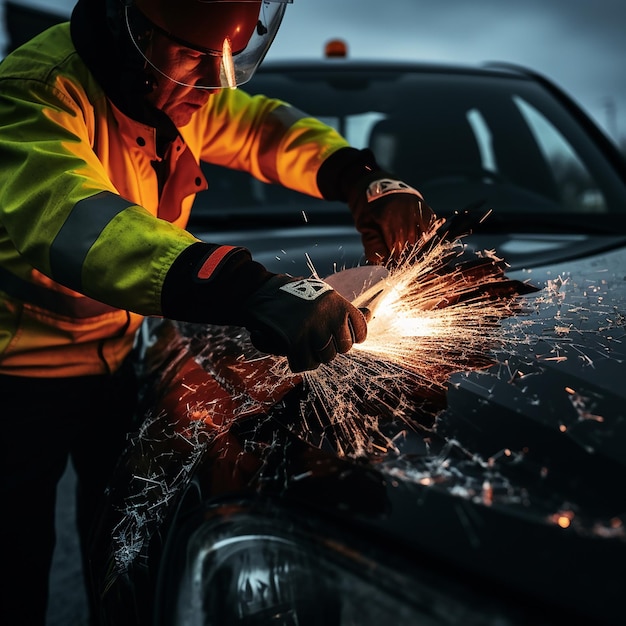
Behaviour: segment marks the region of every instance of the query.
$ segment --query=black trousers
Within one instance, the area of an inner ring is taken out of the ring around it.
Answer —
[[[49,575],[55,543],[55,516],[56,488],[70,458],[77,476],[76,508],[78,529],[85,573],[89,532],[109,477],[125,445],[137,404],[137,383],[131,363],[127,363],[114,375],[47,379],[0,376],[0,554],[4,581],[0,586],[0,623],[13,626],[44,626],[46,613]]]

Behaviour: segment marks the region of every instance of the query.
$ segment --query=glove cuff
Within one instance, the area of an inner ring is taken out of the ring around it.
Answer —
[[[321,194],[327,200],[336,200],[347,202],[354,188],[363,177],[382,170],[376,161],[372,152],[368,149],[360,150],[350,147],[346,147],[335,152],[322,163],[317,175],[317,183]]]
[[[163,284],[161,300],[163,317],[181,321],[243,326],[242,302],[274,275],[258,262],[253,261],[250,252],[243,247],[225,246],[198,242],[185,249],[177,258],[168,271]]]

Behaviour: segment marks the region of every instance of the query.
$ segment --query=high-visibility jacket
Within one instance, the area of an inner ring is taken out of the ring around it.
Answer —
[[[195,194],[208,187],[198,163],[202,160],[246,171],[266,182],[276,182],[319,198],[316,175],[323,160],[348,143],[333,130],[282,102],[259,96],[252,97],[241,90],[220,90],[196,113],[169,148],[169,175],[160,195],[153,161],[158,161],[155,129],[130,119],[113,105],[75,50],[67,23],[52,28],[8,56],[0,65],[0,373],[33,376],[68,376],[98,374],[115,370],[132,348],[134,336],[144,316],[161,316],[161,290],[164,278],[176,257],[198,240],[185,230]]]

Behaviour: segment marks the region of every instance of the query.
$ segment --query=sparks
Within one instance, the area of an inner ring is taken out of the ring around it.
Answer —
[[[348,353],[304,375],[310,394],[310,405],[314,408],[309,418],[321,424],[331,423],[341,454],[370,454],[380,443],[372,439],[372,432],[380,433],[378,422],[380,415],[392,416],[414,426],[412,416],[422,400],[444,394],[447,379],[455,371],[483,368],[489,363],[489,352],[501,344],[500,321],[520,310],[519,299],[510,291],[510,283],[503,274],[501,260],[491,253],[486,253],[469,263],[454,263],[464,250],[460,242],[450,243],[443,241],[423,253],[412,255],[391,269],[382,286],[383,294],[375,306],[368,328],[368,339]],[[384,446],[393,448],[393,443],[385,442]]]
[[[226,400],[222,399],[210,409],[213,423],[226,425],[241,416],[271,408],[283,395],[303,382],[299,424],[294,425],[299,435],[314,445],[331,444],[337,454],[346,456],[383,455],[398,450],[393,432],[386,434],[389,422],[415,430],[431,428],[436,412],[444,403],[447,381],[452,373],[484,368],[493,364],[495,350],[506,344],[499,322],[522,310],[516,286],[504,275],[504,263],[491,251],[479,253],[466,260],[464,246],[458,238],[452,242],[432,237],[432,232],[413,253],[380,274],[372,297],[369,289],[351,298],[356,306],[366,305],[371,311],[367,340],[315,370],[296,376],[290,371],[285,358],[261,354],[250,344],[248,333],[240,329],[235,336],[222,327],[205,327],[196,337],[205,347],[196,357],[197,362],[228,390]],[[228,355],[234,347],[240,352],[240,360]],[[312,275],[317,276],[312,260],[306,255]]]

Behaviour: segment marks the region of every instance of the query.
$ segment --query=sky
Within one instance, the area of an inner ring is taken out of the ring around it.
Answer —
[[[287,9],[285,19],[267,59],[312,58],[321,56],[325,42],[332,38],[342,38],[348,42],[350,57],[440,61],[476,64],[491,61],[501,61],[525,65],[549,77],[572,96],[616,143],[626,144],[626,0],[466,0],[294,0]],[[20,3],[68,15],[76,0],[13,0]]]

